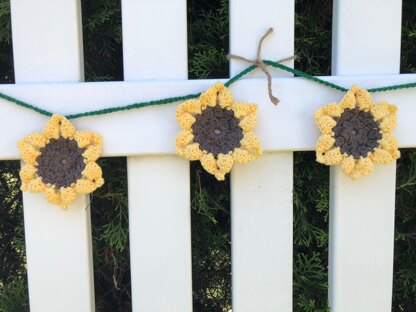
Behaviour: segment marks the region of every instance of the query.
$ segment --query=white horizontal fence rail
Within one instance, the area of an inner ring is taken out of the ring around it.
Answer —
[[[11,0],[16,85],[0,85],[0,91],[55,113],[70,114],[202,92],[218,80],[187,80],[186,0],[122,0],[124,60],[124,82],[82,83],[82,44],[79,0],[62,0],[55,4],[47,0]],[[281,100],[278,106],[271,105],[267,90],[267,82],[259,70],[230,86],[236,100],[258,104],[258,124],[255,131],[262,144],[265,156],[247,165],[236,165],[231,174],[232,208],[232,254],[233,312],[292,311],[292,232],[293,151],[314,150],[319,133],[312,114],[322,105],[340,100],[344,93],[273,69],[273,93]],[[73,120],[74,127],[100,133],[103,138],[103,156],[128,156],[129,208],[133,312],[192,312],[189,161],[175,156],[175,137],[180,130],[175,117],[177,102],[98,116],[84,117]],[[382,312],[391,310],[395,174],[395,165],[377,167],[371,176],[352,182],[336,168],[331,170],[330,244],[330,305],[334,312]],[[24,205],[30,303],[32,311],[94,311],[89,201],[82,195],[66,212],[48,205],[41,194],[32,194],[25,192]],[[334,8],[333,73],[341,76],[327,77],[323,79],[349,88],[354,84],[370,88],[416,81],[416,75],[398,75],[400,43],[400,1],[379,0],[376,7],[371,0],[336,0]],[[294,54],[294,0],[230,0],[230,52],[255,59],[258,40],[271,25],[276,30],[264,43],[263,58],[275,60]],[[42,130],[48,118],[0,99],[0,132],[7,134],[0,136],[0,160],[20,159],[16,142],[31,132]],[[372,94],[374,102],[385,101],[397,104],[399,124],[395,131],[400,147],[416,147],[416,89]],[[230,61],[231,76],[249,65]]]
[[[255,129],[265,152],[314,150],[319,133],[313,118],[313,113],[324,104],[341,100],[344,93],[301,78],[275,78],[273,81],[274,91],[281,101],[278,106],[271,105],[267,92],[267,81],[263,79],[253,79],[241,80],[230,87],[236,101],[258,103],[258,123]],[[57,113],[69,114],[180,95],[191,94],[204,91],[218,81],[225,80],[195,80],[191,81],[153,81],[45,84],[0,85],[0,91]],[[94,117],[77,118],[71,122],[79,129],[86,129],[100,133],[103,137],[103,156],[117,156],[171,154],[175,154],[175,137],[179,130],[175,117],[175,110],[178,103],[160,105]],[[14,131],[0,137],[1,154],[0,159],[20,159],[16,142],[29,133],[37,129],[41,131],[48,118],[0,99],[0,129],[9,129],[14,125]],[[372,94],[373,101],[385,101],[397,104],[399,124],[395,132],[401,148],[416,146],[416,138],[412,133],[416,133],[415,89],[404,89],[390,92]],[[325,80],[348,87],[356,84],[366,88],[373,88],[396,84],[408,83],[416,81],[416,74],[394,75],[344,76],[324,77]]]
[[[47,203],[41,195],[25,192],[23,195],[27,265],[30,308],[31,312],[60,311],[70,311],[85,312],[94,310],[94,303],[92,257],[89,201],[87,196],[79,196],[68,211],[63,211]],[[47,0],[11,0],[11,9],[14,60],[16,83],[79,81],[83,80],[82,36],[80,6],[79,1],[69,0],[54,2]],[[31,124],[34,116],[30,115],[9,114],[2,109],[1,114],[2,123],[6,119]],[[10,133],[13,128],[10,123],[8,128],[4,128],[5,133]],[[43,129],[34,127],[30,132]]]

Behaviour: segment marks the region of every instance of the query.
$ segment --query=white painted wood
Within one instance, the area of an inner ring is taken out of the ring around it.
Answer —
[[[329,283],[331,312],[344,312],[391,311],[392,276],[393,264],[394,226],[394,201],[396,165],[378,166],[370,176],[354,181],[347,177],[337,168],[331,169],[330,188],[330,242]]]
[[[316,141],[320,134],[313,118],[313,113],[322,105],[343,99],[343,93],[300,78],[276,78],[273,83],[277,88],[277,94],[281,102],[276,107],[270,103],[265,87],[267,83],[265,79],[248,79],[237,82],[230,88],[236,100],[250,102],[258,104],[258,120],[256,131],[265,151],[285,151],[314,150]],[[130,82],[109,82],[87,83],[0,85],[0,92],[6,93],[49,110],[63,114],[68,114],[150,100],[199,92],[207,89],[219,80],[196,80],[192,81]],[[95,117],[81,118],[71,121],[79,129],[87,129],[101,134],[105,139],[103,143],[103,156],[119,156],[145,154],[175,154],[175,137],[180,130],[175,118],[175,109],[179,103],[173,103],[121,112]],[[19,155],[16,142],[29,133],[37,129],[42,130],[48,118],[0,99],[0,130],[9,135],[0,137],[0,159],[19,159]],[[399,124],[395,131],[400,147],[416,147],[416,141],[416,113],[414,101],[416,94],[416,88],[372,94],[373,101],[386,101],[397,104]],[[416,81],[416,74],[385,75],[325,77],[326,80],[349,87],[355,84],[368,88],[412,82]],[[8,131],[13,126],[14,132]]]
[[[249,164],[234,167],[231,174],[232,258],[232,311],[241,312],[261,311],[266,312],[280,311],[285,312],[292,312],[293,207],[292,203],[293,175],[293,154],[289,152],[279,152],[264,155],[259,159]],[[231,0],[230,5],[230,45],[231,53],[254,59],[257,52],[257,44],[260,38],[270,26],[275,30],[264,42],[261,56],[265,59],[281,59],[294,54],[294,1],[281,0],[277,1],[262,0],[258,1],[244,0]],[[269,112],[279,110],[266,98],[259,102],[253,101],[249,93],[241,90],[238,81],[235,93],[239,100],[258,103],[259,107],[258,131],[260,135],[265,109]],[[231,61],[231,75],[235,75],[248,65],[237,61]],[[255,93],[267,95],[267,82],[263,79]],[[273,90],[276,96],[283,100],[279,83],[275,83]],[[291,76],[284,72],[273,71],[272,75]],[[262,144],[266,144],[267,138],[260,137]],[[274,120],[270,126],[274,128],[278,121]],[[293,61],[287,63],[292,65]]]
[[[153,155],[149,156],[128,157],[129,218],[130,230],[130,248],[132,283],[132,297],[133,311],[144,312],[192,312],[192,279],[190,213],[190,177],[188,161],[173,155]],[[122,0],[123,14],[124,80],[145,79],[156,79],[160,80],[173,79],[187,79],[187,49],[186,0],[164,0],[150,1]],[[147,125],[161,126],[165,123],[158,115],[155,119],[149,116],[141,121]],[[144,143],[153,141],[150,128],[146,128],[142,134],[146,136]],[[171,147],[175,141],[174,136],[177,132],[177,126],[173,125],[171,140],[167,144]],[[175,120],[175,104],[169,107],[169,119]],[[160,94],[159,87],[150,94]]]
[[[75,82],[83,80],[82,34],[78,29],[81,24],[80,0],[66,0],[60,1],[40,0],[11,0],[11,11],[18,13],[11,16],[12,24],[14,68],[16,82],[20,83],[27,82]]]
[[[93,279],[89,201],[86,196],[79,196],[66,212],[47,203],[42,194],[32,194],[27,192],[23,193],[26,247],[30,306],[32,312],[53,312],[94,311]],[[83,80],[81,48],[82,44],[80,18],[80,1],[70,0],[59,1],[55,3],[47,0],[11,0],[11,6],[14,56],[16,82],[71,81]],[[19,138],[34,131],[41,131],[46,120],[42,119],[42,124],[36,123]],[[19,115],[7,116],[12,120],[19,120]],[[10,127],[5,133],[10,133]]]
[[[401,27],[402,0],[393,1],[389,0],[364,1],[360,0],[334,0],[333,23],[332,66],[333,74],[342,75],[385,74],[398,73],[400,69]]]
[[[273,33],[267,37],[263,45],[261,55],[262,59],[267,59],[276,61],[294,55],[294,1],[290,0],[230,0],[230,52],[254,60],[257,56],[257,44],[263,34],[271,27],[274,29]],[[247,63],[231,61],[230,64],[230,70],[231,74],[236,74],[247,67]],[[269,68],[274,76],[288,76],[288,74]],[[265,77],[260,70],[248,75],[249,76]],[[288,66],[293,66],[293,61],[283,63]]]
[[[396,168],[395,163],[390,165],[376,166],[372,174],[357,181],[353,181],[343,175],[339,167],[331,168],[330,181],[330,203],[329,299],[332,312],[363,312],[371,311],[384,312],[391,311],[394,234],[395,184]],[[338,75],[355,73],[359,74],[398,73],[400,64],[400,53],[401,1],[391,1],[385,0],[377,1],[377,7],[374,11],[374,0],[337,0],[335,8],[335,26],[334,38],[339,38],[334,43],[333,73]],[[401,115],[410,111],[400,112],[399,121],[402,122]],[[360,49],[352,49],[352,47],[364,47]]]
[[[289,152],[266,153],[259,159],[247,165],[235,165],[232,172],[231,179],[232,211],[232,247],[233,311],[292,311],[292,267],[293,225],[292,202],[293,176],[293,154]]]
[[[164,80],[187,79],[187,15],[186,0],[159,0],[155,1],[143,0],[123,0],[122,3],[124,76],[125,80],[136,80],[147,79]]]
[[[129,201],[130,243],[130,254],[132,266],[132,289],[133,311],[148,312],[187,312],[192,311],[190,224],[190,201],[189,164],[187,160],[172,156],[144,156],[142,157],[129,157],[128,162]]]

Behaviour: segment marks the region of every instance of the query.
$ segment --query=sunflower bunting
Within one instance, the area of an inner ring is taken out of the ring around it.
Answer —
[[[354,86],[347,93],[339,104],[335,103],[327,104],[315,112],[315,120],[322,133],[316,144],[316,156],[318,162],[327,165],[334,165],[341,164],[341,168],[345,174],[355,179],[368,175],[373,169],[374,164],[388,164],[400,157],[397,140],[391,133],[397,124],[396,107],[386,102],[372,103],[371,96],[367,90]]]
[[[21,189],[36,192],[43,192],[47,201],[64,209],[75,200],[77,194],[87,194],[92,192],[103,184],[102,171],[96,161],[100,155],[101,151],[101,137],[97,134],[86,131],[76,131],[73,125],[64,117],[60,115],[53,115],[44,128],[43,134],[39,133],[30,134],[18,142],[18,146],[20,150],[22,158],[25,163],[20,172],[22,184]]]
[[[199,160],[206,171],[214,175],[219,180],[224,180],[226,174],[230,172],[234,162],[247,163],[260,156],[262,152],[259,141],[252,132],[255,126],[257,106],[253,104],[248,104],[241,102],[234,102],[231,92],[220,82],[201,95],[199,99],[188,100],[180,105],[176,111],[177,120],[182,129],[176,139],[176,148],[177,154],[191,160]]]

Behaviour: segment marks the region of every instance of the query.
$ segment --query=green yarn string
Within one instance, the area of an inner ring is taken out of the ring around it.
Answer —
[[[127,105],[109,108],[67,115],[65,117],[69,119],[81,118],[81,117],[102,115],[122,111],[141,108],[144,107],[156,105],[162,105],[190,99],[198,97],[201,93],[187,95],[167,98],[143,102],[135,103]],[[304,78],[326,86],[342,92],[347,92],[349,89],[327,81],[281,64],[268,60],[263,60],[264,64],[268,65]],[[28,103],[0,92],[0,98],[17,105],[34,111],[46,116],[52,116],[53,113]],[[411,88],[416,88],[416,82],[368,89],[370,93],[383,92]],[[255,65],[251,65],[225,82],[224,85],[228,87],[258,67]]]

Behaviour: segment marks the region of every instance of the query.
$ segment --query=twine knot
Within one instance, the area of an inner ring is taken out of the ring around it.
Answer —
[[[273,95],[272,90],[272,78],[267,66],[263,61],[261,57],[261,51],[263,43],[267,36],[273,32],[273,28],[269,28],[267,32],[262,36],[259,42],[257,52],[257,58],[254,60],[250,60],[244,57],[238,55],[230,54],[229,55],[229,59],[233,58],[234,59],[243,61],[256,66],[262,70],[266,76],[268,81],[268,91],[269,97],[271,101],[275,106],[279,103],[279,99]],[[295,56],[291,56],[277,61],[277,63],[281,63],[285,61],[286,61],[298,58]]]

